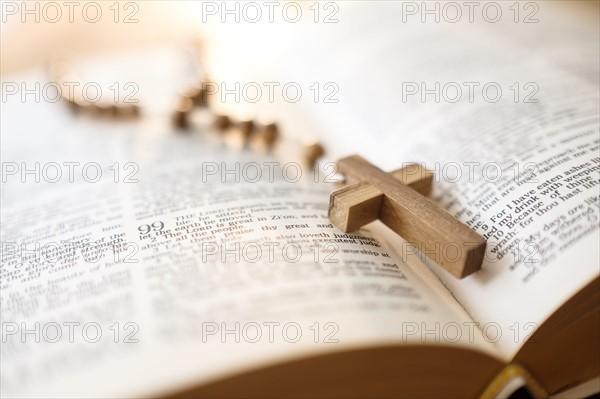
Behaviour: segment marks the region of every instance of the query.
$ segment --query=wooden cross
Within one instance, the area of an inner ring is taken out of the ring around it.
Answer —
[[[339,171],[345,175],[349,185],[333,192],[330,197],[329,216],[332,222],[344,232],[351,232],[375,220],[379,219],[390,228],[456,277],[462,278],[480,269],[485,253],[486,242],[484,238],[440,208],[425,196],[430,194],[433,178],[433,173],[416,164],[388,173],[384,172],[359,156],[351,156],[338,161]]]

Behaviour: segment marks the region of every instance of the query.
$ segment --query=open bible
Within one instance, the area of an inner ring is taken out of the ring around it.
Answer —
[[[111,63],[133,64],[131,78],[138,82],[140,103],[149,104],[141,121],[111,123],[73,115],[61,104],[10,97],[2,105],[2,176],[1,253],[2,395],[9,397],[307,397],[506,397],[522,386],[540,398],[586,384],[585,395],[599,391],[600,282],[599,277],[600,158],[597,25],[586,22],[559,33],[561,6],[540,4],[538,17],[542,23],[532,25],[476,23],[426,25],[403,20],[402,3],[339,2],[338,24],[274,25],[258,30],[244,24],[205,26],[212,79],[216,82],[293,82],[304,88],[327,81],[340,91],[335,102],[317,102],[312,92],[299,101],[218,102],[215,107],[239,117],[275,118],[289,136],[301,138],[309,131],[326,145],[330,159],[356,152],[388,171],[416,162],[435,172],[432,200],[487,239],[486,259],[480,271],[459,281],[377,221],[352,233],[342,233],[327,218],[329,195],[336,187],[335,164],[325,159],[313,170],[293,161],[294,144],[284,144],[270,155],[225,147],[209,127],[188,136],[174,132],[155,92],[166,87],[152,73],[175,77],[184,67],[170,60],[170,50],[155,49],[92,62],[101,78],[110,81]],[[422,92],[451,82],[465,90],[461,98],[442,92],[422,96]],[[42,71],[2,78],[31,85],[48,80]],[[491,82],[504,93],[492,102],[480,88]],[[231,68],[231,53],[245,60],[244,68]],[[476,88],[472,100],[464,87]]]

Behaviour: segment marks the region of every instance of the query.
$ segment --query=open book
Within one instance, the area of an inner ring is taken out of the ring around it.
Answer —
[[[299,137],[309,131],[324,143],[332,158],[357,152],[387,171],[409,162],[423,162],[436,173],[433,200],[488,239],[487,256],[481,271],[457,281],[377,221],[349,235],[337,230],[327,218],[329,194],[336,186],[325,170],[296,169],[283,147],[269,156],[225,148],[209,130],[193,135],[174,134],[154,94],[168,85],[154,75],[175,76],[182,68],[162,50],[125,56],[135,67],[141,103],[150,105],[140,123],[99,121],[71,115],[62,105],[10,97],[2,105],[2,263],[1,267],[2,395],[7,397],[308,396],[504,397],[524,385],[536,396],[558,393],[599,376],[599,162],[598,30],[583,23],[562,31],[561,7],[542,4],[537,17],[545,23],[531,25],[478,23],[428,25],[403,23],[401,3],[339,3],[338,24],[276,25],[259,30],[237,23],[241,35],[223,36],[223,26],[206,26],[214,81],[296,82],[305,89],[316,82],[333,82],[339,90],[338,103],[300,102],[221,103],[216,105],[243,118],[253,111],[280,121],[286,134]],[[495,103],[479,98],[433,102],[408,93],[423,82],[434,88],[436,82],[495,82],[505,93]],[[40,70],[4,79],[32,84],[48,79]],[[94,65],[106,81],[116,58]],[[245,60],[245,68],[232,68],[230,55]],[[586,393],[598,391],[596,383]]]

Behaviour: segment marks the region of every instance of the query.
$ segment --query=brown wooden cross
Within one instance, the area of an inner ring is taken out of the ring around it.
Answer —
[[[486,242],[484,238],[440,208],[426,197],[430,193],[433,180],[433,173],[416,164],[407,166],[391,173],[384,172],[359,156],[351,156],[338,161],[339,171],[345,175],[348,185],[332,193],[330,198],[329,215],[332,222],[344,232],[351,232],[375,220],[379,219],[390,228],[456,277],[462,278],[480,269],[485,254]]]

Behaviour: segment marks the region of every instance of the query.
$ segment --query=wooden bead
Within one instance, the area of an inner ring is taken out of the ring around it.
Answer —
[[[251,120],[245,120],[247,121],[242,121],[238,123],[238,126],[244,138],[244,139],[248,139],[253,132],[254,132],[255,126],[254,122]]]
[[[209,102],[208,93],[206,89],[202,88],[197,95],[194,100],[196,104],[197,105],[203,107],[207,107],[209,106]]]
[[[186,91],[184,95],[192,100],[194,106],[203,107],[208,107],[208,99],[206,90],[202,88],[198,87],[194,87]]]
[[[141,114],[141,110],[140,106],[136,105],[131,105],[130,108],[131,108],[131,112],[134,117],[139,117]]]
[[[189,115],[193,107],[193,101],[189,97],[184,96],[180,100],[178,105],[172,116],[172,121],[175,128],[179,129],[184,130],[189,128]]]
[[[324,155],[325,151],[321,144],[317,143],[313,143],[305,147],[304,155],[304,159],[306,164],[309,168],[314,168],[314,164],[320,157]]]
[[[110,116],[112,118],[116,119],[120,117],[120,106],[116,104],[111,104],[113,105],[108,105],[108,116]]]
[[[250,139],[250,145],[253,150],[260,151],[271,151],[279,135],[277,126],[274,122],[269,124],[265,125],[252,135]]]
[[[225,115],[217,115],[214,121],[214,124],[217,130],[221,133],[231,126],[231,121],[229,117]]]
[[[235,149],[240,150],[246,148],[250,144],[251,138],[255,131],[255,123],[251,120],[244,121],[238,122],[229,127],[223,132],[223,136],[225,143]]]
[[[245,134],[251,134],[255,127],[254,124],[255,123],[251,120],[246,120],[244,121],[240,121],[238,124],[240,128],[244,133]]]
[[[279,136],[279,131],[277,125],[274,123],[270,123],[265,126],[263,132],[264,140],[270,150]]]
[[[173,124],[176,129],[184,130],[188,128],[189,125],[187,115],[185,112],[177,111],[175,111],[172,116],[172,120]]]

